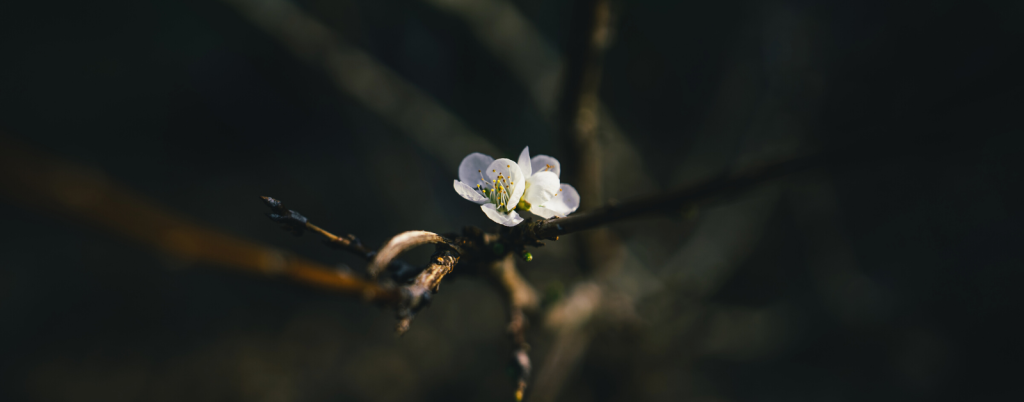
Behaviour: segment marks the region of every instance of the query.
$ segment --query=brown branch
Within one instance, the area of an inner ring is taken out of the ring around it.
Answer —
[[[463,251],[455,242],[437,234],[425,231],[406,231],[395,236],[391,239],[377,252],[367,270],[372,277],[377,277],[397,256],[403,252],[418,246],[426,244],[444,244],[460,254]]]
[[[530,348],[526,340],[526,331],[529,324],[525,312],[535,310],[539,304],[539,298],[535,289],[521,275],[515,267],[515,256],[510,253],[503,259],[493,263],[490,270],[491,275],[506,296],[509,309],[509,323],[506,329],[513,343],[511,359],[516,372],[516,385],[515,398],[520,402],[523,398],[532,373],[532,363],[528,353]]]
[[[441,280],[452,271],[464,250],[449,239],[431,232],[421,231],[409,231],[398,234],[391,239],[377,252],[370,250],[363,246],[355,236],[339,237],[310,223],[307,218],[295,211],[285,208],[282,202],[276,199],[264,196],[263,201],[274,212],[267,214],[271,219],[279,223],[286,230],[296,235],[301,235],[306,229],[322,235],[329,244],[352,252],[371,261],[368,270],[370,275],[375,278],[387,267],[405,267],[409,265],[394,259],[401,253],[417,246],[434,243],[438,245],[437,251],[431,258],[429,265],[424,270],[417,270],[418,274],[410,284],[402,287],[397,296],[397,315],[400,320],[395,331],[401,335],[409,330],[412,318],[421,309],[429,304],[431,295],[437,292]],[[398,268],[412,273],[415,268]],[[462,244],[469,240],[463,239]]]
[[[389,304],[397,304],[403,299],[402,294],[395,288],[384,287],[372,282],[367,281],[346,272],[335,270],[307,260],[295,258],[290,258],[281,273],[296,281],[322,288],[356,295],[367,301]]]
[[[399,323],[396,327],[396,333],[400,336],[409,330],[412,319],[419,310],[429,304],[432,294],[438,291],[442,279],[447,275],[452,272],[459,259],[458,253],[449,249],[445,246],[441,246],[437,252],[432,256],[430,265],[417,276],[412,284],[402,287],[403,301],[398,310]]]
[[[349,234],[343,237],[335,235],[309,222],[307,218],[296,211],[287,209],[280,200],[262,195],[261,198],[267,206],[273,211],[267,215],[270,219],[280,224],[283,229],[297,236],[301,236],[307,229],[325,238],[325,243],[333,247],[349,251],[366,260],[372,262],[378,253],[364,246],[356,236]],[[393,280],[399,283],[403,283],[420,272],[420,268],[403,261],[392,258],[385,266],[391,271]]]
[[[516,268],[514,255],[509,253],[502,259],[494,263],[491,267],[491,275],[497,282],[506,295],[510,305],[526,311],[533,311],[539,306],[539,298],[536,291],[533,287],[520,273]]]
[[[620,203],[611,203],[599,209],[566,217],[545,220],[522,226],[522,237],[529,239],[556,239],[558,236],[590,229],[625,219],[679,209],[690,204],[701,202],[713,197],[741,190],[772,179],[829,163],[839,163],[851,152],[813,154],[766,165],[735,174],[722,174],[670,192],[654,195]]]
[[[603,67],[603,60],[610,36],[611,14],[609,0],[577,1],[574,24],[578,28],[577,34],[570,40],[568,58],[566,77],[562,95],[562,136],[565,150],[572,150],[565,153],[567,163],[563,164],[563,168],[569,168],[563,174],[574,179],[582,200],[591,202],[599,200],[601,191],[600,185],[601,163],[597,135],[599,104],[599,92]]]
[[[601,144],[598,138],[599,93],[604,55],[609,42],[612,18],[610,0],[578,1],[574,13],[577,27],[576,44],[570,44],[569,62],[563,102],[563,142],[568,152],[568,175],[576,185],[584,211],[603,201],[603,169],[601,157]],[[536,400],[557,400],[565,379],[585,353],[590,336],[583,326],[590,320],[602,296],[602,287],[592,280],[576,287],[571,295],[551,311],[547,318],[547,326],[555,330],[556,338],[551,353],[545,358],[536,389]],[[622,247],[605,227],[604,230],[587,233],[576,240],[578,254],[585,271],[595,274],[616,269],[615,264],[608,256]],[[533,239],[557,238],[562,232],[547,237],[540,231],[533,233]],[[545,220],[526,229],[544,228]]]
[[[401,296],[397,289],[386,288],[353,275],[316,262],[289,255],[283,251],[224,233],[189,221],[156,202],[131,191],[95,169],[70,162],[45,153],[13,139],[0,135],[0,197],[28,208],[92,225],[154,250],[160,251],[185,261],[237,269],[249,273],[284,276],[305,284],[357,296],[369,301],[390,304],[399,303]]]
[[[299,236],[306,230],[316,233],[325,238],[325,242],[333,247],[349,251],[366,260],[370,260],[374,257],[375,252],[365,247],[356,236],[349,234],[343,237],[335,235],[309,222],[307,218],[295,211],[286,208],[280,200],[266,196],[261,196],[262,201],[274,212],[266,214],[268,217],[278,223],[287,231]]]
[[[363,246],[358,238],[351,234],[341,237],[335,235],[315,225],[310,222],[306,222],[305,228],[324,237],[326,242],[333,247],[344,249],[350,251],[367,259],[372,258],[375,252]]]

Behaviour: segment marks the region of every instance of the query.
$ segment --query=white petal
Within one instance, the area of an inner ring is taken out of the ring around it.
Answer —
[[[526,179],[517,163],[505,158],[501,158],[492,162],[485,172],[489,180],[495,180],[500,173],[504,177],[507,184],[509,186],[510,196],[508,201],[509,209],[515,208],[524,192]]]
[[[485,170],[494,160],[492,157],[479,153],[472,153],[464,158],[460,164],[459,169],[459,180],[471,186],[480,183],[480,172]]]
[[[533,172],[529,151],[529,147],[525,146],[518,159],[518,163],[525,177],[530,177]]]
[[[556,174],[556,176],[560,176],[560,164],[557,159],[546,155],[539,155],[533,157],[531,160],[531,164],[532,172],[550,171]]]
[[[568,209],[567,215],[577,210],[580,204],[580,196],[577,190],[571,185],[562,183],[560,186],[561,193],[557,198],[561,199]]]
[[[522,172],[520,168],[517,164],[513,164],[511,167],[514,185],[513,188],[509,203],[512,206],[508,209],[514,209],[519,202],[525,191],[527,177]]]
[[[502,225],[510,227],[515,226],[524,220],[517,212],[513,211],[507,214],[503,214],[497,211],[495,205],[489,203],[487,204],[481,205],[481,208],[486,215],[493,221]]]
[[[524,195],[524,199],[532,205],[541,205],[552,199],[558,192],[560,183],[558,176],[549,171],[547,172],[539,172],[535,174],[527,179],[528,187]]]
[[[453,184],[455,190],[459,195],[468,200],[480,204],[486,203],[490,200],[484,196],[475,188],[461,181],[455,180]]]
[[[552,218],[556,216],[563,216],[558,214],[554,211],[540,206],[531,206],[530,212],[534,214],[543,218],[548,219]]]
[[[540,206],[533,206],[530,211],[539,216],[546,218],[550,218],[554,216],[564,217],[574,212],[578,209],[580,201],[579,195],[575,188],[568,184],[560,184],[561,191],[549,201]]]

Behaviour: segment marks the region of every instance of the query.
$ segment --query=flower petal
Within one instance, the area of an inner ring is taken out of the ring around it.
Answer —
[[[480,153],[472,153],[464,158],[460,164],[459,169],[459,180],[471,186],[472,187],[481,182],[480,172],[484,171],[495,160],[491,157]]]
[[[533,205],[541,205],[549,201],[558,193],[560,187],[559,177],[552,172],[548,171],[541,171],[527,178],[528,187],[523,197],[528,202]]]
[[[494,204],[486,203],[488,204],[481,205],[481,208],[488,218],[495,222],[505,226],[511,227],[515,226],[524,220],[517,212],[513,211],[507,214],[503,214],[497,211]]]
[[[484,196],[475,188],[463,182],[454,179],[454,188],[457,193],[464,198],[470,201],[480,204],[486,203],[490,200]]]
[[[556,174],[556,176],[560,176],[560,164],[557,159],[546,155],[536,155],[531,160],[531,166],[532,172],[550,171]]]
[[[500,173],[505,179],[505,185],[509,187],[510,195],[508,201],[509,209],[514,208],[522,196],[525,189],[526,179],[517,163],[505,158],[495,160],[490,165],[485,172],[489,180],[495,180]]]
[[[535,206],[531,208],[531,212],[539,216],[546,218],[550,218],[556,216],[564,217],[574,212],[578,209],[580,202],[580,198],[578,193],[575,188],[568,184],[561,184],[560,187],[561,190],[557,196],[540,206]]]
[[[529,147],[525,146],[518,159],[518,163],[525,177],[530,178],[533,172],[529,151]]]
[[[580,204],[580,196],[577,190],[572,186],[568,184],[560,184],[560,192],[558,196],[553,199],[556,200],[560,200],[560,204],[564,208],[561,212],[566,216],[576,211]]]
[[[529,212],[546,219],[549,219],[559,215],[554,211],[541,206],[532,206]]]
[[[511,166],[513,181],[515,184],[509,202],[510,206],[509,209],[514,209],[519,202],[525,191],[527,177],[522,172],[520,168],[517,164],[512,164]]]

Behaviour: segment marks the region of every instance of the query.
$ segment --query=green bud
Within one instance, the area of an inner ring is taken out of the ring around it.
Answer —
[[[527,262],[528,262],[532,261],[533,257],[531,253],[524,251],[521,255],[523,259]]]

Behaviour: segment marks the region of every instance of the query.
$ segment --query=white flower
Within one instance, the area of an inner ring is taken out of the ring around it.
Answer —
[[[526,179],[517,163],[505,158],[495,160],[489,156],[479,153],[473,153],[464,158],[459,167],[459,180],[454,181],[455,191],[465,199],[481,204],[481,209],[492,220],[505,226],[513,227],[524,220],[515,210],[526,188]]]
[[[495,160],[489,156],[479,153],[473,153],[464,158],[459,167],[459,180],[453,181],[455,191],[465,199],[481,204],[481,209],[491,220],[509,227],[519,224],[524,219],[514,210],[518,208],[528,210],[544,218],[569,215],[577,209],[580,201],[578,192],[570,185],[559,183],[560,165],[556,159],[545,155],[539,155],[530,159],[528,146],[522,152],[517,163],[505,158]]]
[[[580,199],[578,192],[569,184],[560,183],[560,165],[556,158],[545,155],[540,155],[530,158],[528,145],[522,152],[519,158],[519,164],[523,174],[527,177],[523,199],[525,203],[524,208],[543,218],[551,218],[557,216],[564,217],[576,211],[579,205]]]

